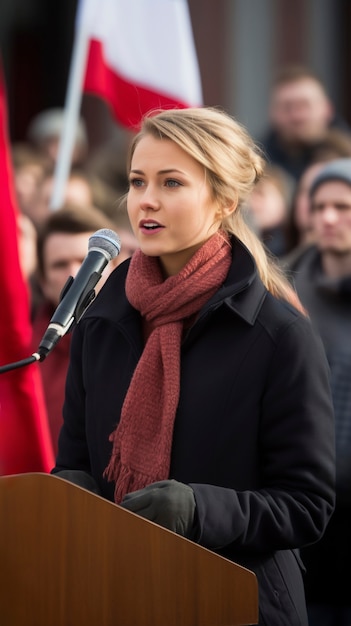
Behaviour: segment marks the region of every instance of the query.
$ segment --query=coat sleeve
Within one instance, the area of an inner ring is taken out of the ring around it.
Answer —
[[[289,326],[279,333],[267,376],[261,407],[260,434],[260,489],[237,491],[233,489],[203,484],[191,484],[196,497],[198,524],[198,542],[211,550],[231,546],[233,550],[258,551],[268,551],[299,547],[315,542],[322,536],[334,506],[334,422],[329,382],[329,369],[321,342],[312,331],[310,322],[298,316]]]
[[[52,472],[54,474],[64,470],[80,470],[90,473],[91,469],[90,464],[88,447],[86,439],[85,418],[85,393],[83,381],[82,359],[83,349],[83,340],[79,324],[73,331],[70,360],[66,381],[65,400],[63,408],[63,413],[64,421],[60,433],[58,445],[58,454],[55,467]]]

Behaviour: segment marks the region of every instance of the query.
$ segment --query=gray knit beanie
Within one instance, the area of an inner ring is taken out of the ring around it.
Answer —
[[[310,197],[312,197],[317,189],[322,183],[330,181],[340,181],[345,183],[351,186],[351,158],[339,158],[341,159],[336,159],[330,162],[324,167],[320,171],[317,175],[312,184],[310,190]]]

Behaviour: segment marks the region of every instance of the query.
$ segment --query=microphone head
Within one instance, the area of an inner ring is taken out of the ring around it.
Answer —
[[[115,258],[120,253],[121,245],[121,241],[119,236],[113,231],[109,229],[100,229],[93,234],[89,239],[88,250],[91,250],[92,248],[101,250],[109,255],[111,259]]]

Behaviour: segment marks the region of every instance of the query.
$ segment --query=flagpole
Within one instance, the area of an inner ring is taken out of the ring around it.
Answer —
[[[73,50],[68,82],[64,111],[63,129],[59,145],[58,156],[55,168],[53,190],[49,205],[51,210],[56,210],[64,203],[65,189],[71,166],[72,156],[80,113],[82,94],[82,89],[88,54],[89,36],[83,20],[76,20],[76,26]]]

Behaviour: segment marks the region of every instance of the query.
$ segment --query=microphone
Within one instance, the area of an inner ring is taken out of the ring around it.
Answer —
[[[86,309],[95,298],[95,286],[100,279],[103,271],[108,263],[119,254],[121,247],[120,237],[111,229],[99,229],[89,239],[88,252],[75,278],[69,278],[62,292],[61,300],[52,317],[47,329],[40,342],[38,350],[39,360],[43,361],[57,343],[68,331],[74,322],[78,322]]]

